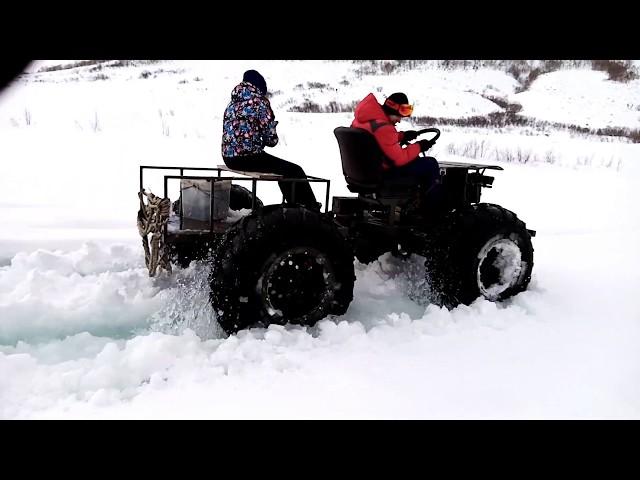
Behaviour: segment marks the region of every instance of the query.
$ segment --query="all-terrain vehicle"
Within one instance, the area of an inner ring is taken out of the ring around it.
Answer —
[[[279,181],[296,183],[304,180],[230,170],[226,167],[202,168],[141,166],[138,221],[150,274],[154,275],[158,266],[170,270],[172,261],[185,266],[192,260],[204,259],[210,262],[210,301],[221,327],[229,333],[254,325],[285,324],[312,325],[326,316],[344,314],[353,298],[354,258],[367,264],[386,252],[402,256],[417,254],[424,257],[431,302],[450,308],[460,304],[469,304],[481,296],[493,301],[504,300],[526,289],[531,277],[533,262],[532,231],[512,212],[498,205],[479,202],[482,188],[491,188],[494,178],[485,174],[487,170],[502,170],[501,166],[440,162],[442,196],[435,213],[426,217],[416,207],[424,193],[415,179],[388,181],[380,174],[385,157],[371,133],[355,128],[339,127],[334,130],[340,151],[347,188],[358,196],[333,197],[332,208],[328,211],[330,180],[310,176],[307,181],[324,183],[326,187],[325,212],[312,210],[294,202],[269,205],[263,205],[255,193],[258,182]],[[145,169],[174,168],[180,175],[164,175],[164,198],[157,197],[142,190]],[[181,180],[180,199],[171,206],[167,188],[169,180]],[[200,205],[200,216],[184,213],[198,202],[188,198],[196,190],[209,205]],[[185,176],[185,170],[207,170],[208,176]],[[429,128],[419,133],[435,133],[434,142],[440,135],[439,129]],[[251,182],[250,190],[232,182]],[[152,237],[149,247],[147,237],[150,233]]]

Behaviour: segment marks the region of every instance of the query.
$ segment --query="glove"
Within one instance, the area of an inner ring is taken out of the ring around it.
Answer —
[[[432,140],[419,140],[418,143],[420,146],[420,150],[421,152],[425,152],[434,146],[436,142]]]
[[[403,137],[403,142],[409,142],[417,138],[418,135],[416,131],[414,130],[408,130],[410,131],[405,131]]]

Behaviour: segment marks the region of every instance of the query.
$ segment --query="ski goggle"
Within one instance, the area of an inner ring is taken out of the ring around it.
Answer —
[[[408,117],[412,115],[413,111],[413,105],[409,104],[399,104],[387,98],[384,103],[384,104],[398,112],[402,117]]]

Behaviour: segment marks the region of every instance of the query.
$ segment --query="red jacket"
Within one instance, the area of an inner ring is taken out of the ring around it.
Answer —
[[[399,143],[403,138],[403,132],[398,132],[393,124],[380,105],[377,101],[374,95],[370,93],[355,107],[355,118],[350,127],[365,129],[374,135],[384,153],[393,163],[397,167],[403,166],[414,160],[420,152],[420,148],[419,144],[412,144],[402,148]],[[383,169],[390,169],[389,165],[383,163]]]

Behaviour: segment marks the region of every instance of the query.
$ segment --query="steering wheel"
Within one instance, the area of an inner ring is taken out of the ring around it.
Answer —
[[[440,137],[441,133],[439,129],[431,127],[432,128],[427,128],[417,131],[417,136],[419,136],[425,133],[434,133],[437,135],[430,140],[434,142]]]
[[[427,133],[435,133],[436,135],[430,140],[434,142],[439,138],[441,134],[440,130],[436,128],[430,127],[431,128],[427,128],[420,130],[416,131],[416,138],[421,135]],[[404,140],[400,142],[402,145],[406,145],[410,143],[409,142]]]

